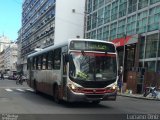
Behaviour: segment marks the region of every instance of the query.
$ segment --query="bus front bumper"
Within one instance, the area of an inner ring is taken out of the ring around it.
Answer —
[[[116,99],[117,93],[116,89],[115,91],[111,93],[99,94],[92,94],[78,93],[71,91],[73,90],[68,89],[67,101],[72,102],[85,102],[89,101],[87,102],[92,101],[110,101],[108,100],[113,101],[117,100]]]

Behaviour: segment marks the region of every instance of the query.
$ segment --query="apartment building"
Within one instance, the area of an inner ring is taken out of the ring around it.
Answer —
[[[0,37],[0,72],[5,72],[4,63],[4,50],[8,47],[11,42],[9,38],[3,35],[1,36]]]
[[[3,35],[1,36],[0,37],[0,52],[1,52],[8,47],[11,42],[9,38]]]
[[[90,38],[97,39],[114,42],[117,46],[117,48],[119,55],[119,62],[120,66],[123,66],[124,70],[124,78],[123,80],[125,88],[123,89],[130,89],[138,93],[142,93],[145,86],[155,86],[159,87],[160,85],[160,36],[160,0],[87,0],[86,5],[86,14],[85,19],[86,17],[85,32],[85,38]]]
[[[51,45],[57,44],[67,40],[70,38],[74,38],[81,37],[82,39],[84,32],[83,33],[84,27],[84,16],[85,0],[25,0],[23,4],[22,19],[22,25],[20,37],[22,42],[21,54],[23,61],[23,71],[26,71],[27,66],[26,68],[27,58],[26,60],[27,55],[35,51],[36,48],[42,48],[47,47]]]
[[[4,72],[4,51],[3,51],[1,52],[0,53],[0,72]]]
[[[11,44],[5,49],[3,57],[4,61],[4,69],[5,73],[9,75],[13,75],[14,72],[17,72],[16,64],[17,62],[17,44],[13,43]]]

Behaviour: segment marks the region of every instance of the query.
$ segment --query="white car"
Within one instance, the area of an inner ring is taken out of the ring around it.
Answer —
[[[9,75],[4,75],[4,79],[8,79],[9,77]]]

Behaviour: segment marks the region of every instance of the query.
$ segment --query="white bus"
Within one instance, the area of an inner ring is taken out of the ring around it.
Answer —
[[[28,81],[28,85],[36,91],[44,93],[53,96],[55,101],[58,102],[61,100],[64,100],[70,102],[82,101],[86,101],[94,103],[98,103],[103,100],[116,100],[117,90],[118,71],[117,58],[117,54],[115,45],[113,43],[99,40],[87,39],[69,39],[67,43],[52,46],[43,49],[37,52],[30,54],[27,59],[27,64],[29,76]]]

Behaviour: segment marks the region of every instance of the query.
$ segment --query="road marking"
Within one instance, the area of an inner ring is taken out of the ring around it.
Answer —
[[[19,91],[24,92],[24,90],[20,89],[15,89]]]
[[[28,91],[34,92],[34,90],[32,89],[25,89]]]
[[[8,89],[4,89],[9,92],[13,91],[14,90]]]

